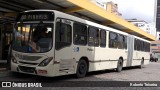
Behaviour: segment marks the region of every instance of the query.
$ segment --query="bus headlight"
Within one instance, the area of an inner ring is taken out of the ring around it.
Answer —
[[[12,57],[12,62],[17,63],[17,60],[13,58]]]
[[[18,62],[12,54],[12,58],[11,59],[13,63],[18,63]]]
[[[54,57],[50,57],[45,59],[37,66],[47,66],[49,63],[53,58]]]

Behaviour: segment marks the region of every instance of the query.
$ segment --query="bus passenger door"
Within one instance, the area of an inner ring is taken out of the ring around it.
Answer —
[[[72,56],[73,51],[72,38],[72,26],[73,22],[65,19],[57,19],[56,23],[55,36],[55,61],[53,62],[59,62],[59,71],[61,75],[66,74],[72,73],[76,70],[74,70],[74,66],[76,62]]]
[[[127,44],[128,48],[128,55],[127,62],[127,66],[131,66],[132,64],[133,54],[134,44],[134,40],[133,36],[129,36],[127,40],[128,40],[128,46]]]

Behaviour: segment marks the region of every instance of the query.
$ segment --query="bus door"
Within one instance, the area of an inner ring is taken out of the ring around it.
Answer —
[[[56,22],[55,37],[55,61],[53,62],[59,62],[59,70],[60,74],[72,73],[76,70],[73,70],[76,68],[74,68],[75,66],[74,65],[76,64],[76,60],[74,59],[72,55],[73,55],[73,51],[72,38],[72,30],[73,22],[69,20],[65,19],[57,19]]]
[[[0,26],[0,61],[2,58],[2,30]]]
[[[128,55],[127,62],[127,66],[131,66],[132,65],[133,53],[134,49],[133,51],[134,47],[134,39],[132,35],[130,35],[127,40],[128,40],[128,46],[127,44],[128,48]]]

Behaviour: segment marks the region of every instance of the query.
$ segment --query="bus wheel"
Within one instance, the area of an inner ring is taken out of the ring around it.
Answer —
[[[116,68],[117,72],[121,72],[123,67],[123,62],[121,58],[120,58],[117,64],[117,70]]]
[[[87,72],[88,67],[86,61],[82,59],[78,62],[78,64],[76,74],[78,78],[80,78],[85,77],[85,76]]]
[[[141,63],[140,67],[139,65],[140,69],[144,67],[144,60],[142,58]]]

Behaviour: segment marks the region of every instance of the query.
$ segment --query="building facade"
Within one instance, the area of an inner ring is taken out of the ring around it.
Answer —
[[[91,2],[102,8],[106,10],[106,4],[103,3],[98,0],[91,0]]]
[[[109,12],[114,14],[118,16],[122,16],[122,15],[118,10],[118,4],[116,4],[111,1],[112,2],[107,2],[106,5],[106,10]]]
[[[91,2],[104,9],[109,12],[114,14],[118,16],[122,16],[122,15],[118,10],[118,4],[113,3],[112,1],[103,3],[98,0],[91,0]]]
[[[127,19],[127,21],[133,24],[138,27],[142,30],[143,30],[148,33],[154,36],[156,36],[156,31],[155,24],[153,23],[147,23],[147,22],[143,20],[131,19]]]

